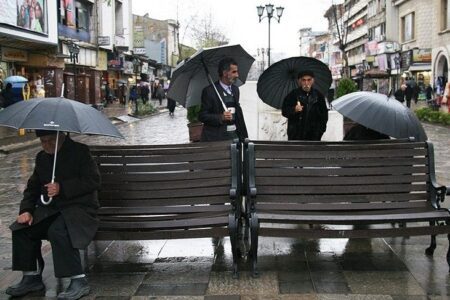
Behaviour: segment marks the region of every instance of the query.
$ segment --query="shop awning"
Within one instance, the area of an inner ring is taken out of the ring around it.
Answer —
[[[431,71],[431,64],[414,64],[409,67],[409,71]]]

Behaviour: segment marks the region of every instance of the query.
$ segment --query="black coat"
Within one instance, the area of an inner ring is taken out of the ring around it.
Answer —
[[[202,92],[201,103],[201,109],[199,115],[199,120],[204,123],[201,139],[201,141],[216,141],[229,139],[227,132],[227,124],[222,121],[222,117],[224,110],[223,106],[212,85],[204,88]],[[236,127],[236,132],[240,140],[243,140],[248,137],[247,130],[243,114],[242,109],[239,103],[239,97],[240,95],[238,87],[232,85],[232,93],[233,93],[236,105],[235,109]],[[216,82],[215,85],[220,94],[225,92],[219,82]]]
[[[51,178],[53,163],[53,156],[41,151],[37,154],[34,171],[28,181],[20,206],[20,213],[29,212],[33,215],[33,224],[39,223],[46,218],[60,212],[64,219],[74,248],[82,249],[86,248],[96,233],[98,226],[97,211],[99,207],[97,191],[100,187],[100,175],[97,166],[90,153],[89,149],[86,145],[75,142],[67,137],[58,153],[57,157],[55,181],[60,184],[60,192],[58,196],[54,197],[50,205],[46,206],[41,203],[40,196],[42,191],[46,191],[45,184],[51,182]],[[25,224],[19,224],[15,222],[10,226],[11,230],[17,230],[29,226]]]
[[[398,89],[394,94],[395,99],[402,103],[405,101],[405,94],[403,90],[402,89]]]
[[[309,93],[306,93],[303,89],[297,88],[289,93],[284,99],[282,107],[282,115],[288,119],[288,129],[287,127],[288,140],[312,140],[319,141],[326,130],[326,126],[328,119],[328,109],[324,97],[321,93],[314,89]],[[295,107],[297,104],[299,100],[304,109],[300,112],[295,112]]]

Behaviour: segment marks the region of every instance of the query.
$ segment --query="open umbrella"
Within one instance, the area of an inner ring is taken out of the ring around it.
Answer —
[[[28,82],[28,79],[24,77],[17,75],[13,76],[10,76],[4,79],[4,83],[24,83]]]
[[[250,55],[239,45],[228,45],[217,47],[202,49],[198,51],[190,58],[180,63],[172,73],[171,81],[168,93],[168,98],[174,99],[185,107],[188,107],[200,104],[201,100],[201,95],[203,88],[218,80],[218,64],[223,58],[230,57],[234,59],[237,63],[239,68],[239,78],[235,85],[239,86],[245,83],[250,68],[255,59]]]
[[[56,98],[46,98],[32,99],[28,101],[22,101],[9,106],[0,112],[0,126],[10,127],[16,129],[20,128],[38,130],[49,130],[85,134],[102,135],[123,138],[121,134],[113,124],[100,112],[91,106],[75,101],[60,97]],[[57,151],[55,151],[52,178],[52,183],[54,183],[55,170],[57,157]],[[45,204],[49,204],[52,199],[45,201],[41,196],[41,201]],[[57,137],[56,145],[58,145],[58,135]]]
[[[292,57],[276,62],[263,72],[258,80],[257,89],[258,96],[267,104],[275,108],[280,109],[287,94],[298,87],[297,76],[302,71],[308,70],[313,72],[315,76],[314,86],[313,87],[326,96],[329,88],[332,82],[332,77],[331,72],[326,64],[314,58],[298,56],[300,57]]]
[[[371,129],[395,138],[407,138],[414,137],[416,141],[427,141],[427,136],[420,122],[411,110],[395,99],[382,94],[370,92],[355,92],[343,96],[337,99],[332,102],[333,108],[346,117],[362,125]]]

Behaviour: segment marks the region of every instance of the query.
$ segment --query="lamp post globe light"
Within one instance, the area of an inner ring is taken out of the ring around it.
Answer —
[[[259,22],[260,22],[265,18],[269,19],[268,20],[268,47],[267,52],[268,62],[268,66],[269,68],[271,63],[270,48],[270,35],[270,29],[271,21],[272,17],[276,19],[279,23],[284,10],[284,7],[278,6],[280,7],[276,7],[276,16],[274,16],[274,5],[270,4],[266,4],[265,6],[257,6],[257,13],[259,18]],[[265,9],[266,11],[266,16],[263,16],[264,12]]]
[[[77,96],[76,97],[77,83],[77,74],[75,66],[78,62],[78,55],[80,51],[80,49],[79,45],[78,45],[72,41],[69,41],[67,44],[68,50],[70,55],[69,57],[71,64],[72,62],[74,77],[74,100],[76,100]]]

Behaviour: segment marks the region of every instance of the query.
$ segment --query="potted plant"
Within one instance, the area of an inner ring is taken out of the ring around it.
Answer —
[[[201,106],[199,105],[195,105],[187,108],[187,117],[188,121],[189,137],[191,142],[199,142],[202,133],[203,127],[203,123],[200,122],[198,118]]]
[[[357,85],[356,84],[352,79],[348,78],[344,78],[340,80],[338,84],[336,93],[338,98],[347,94],[352,93],[358,91]],[[355,122],[345,117],[344,118],[344,136],[350,129],[352,127],[355,125]]]

